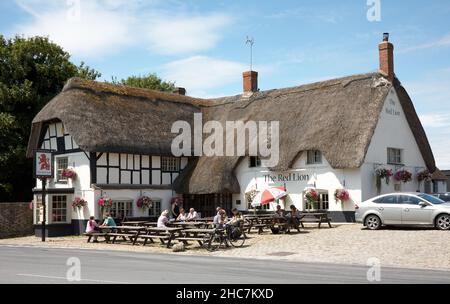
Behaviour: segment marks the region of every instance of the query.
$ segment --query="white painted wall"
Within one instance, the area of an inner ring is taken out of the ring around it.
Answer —
[[[306,165],[306,153],[302,153],[293,165],[292,169],[285,172],[272,172],[265,168],[248,168],[249,158],[243,158],[235,169],[235,173],[241,188],[242,193],[233,195],[233,206],[242,210],[247,210],[247,203],[245,197],[245,193],[256,187],[260,190],[270,187],[286,186],[289,197],[282,207],[288,209],[290,204],[294,204],[299,210],[304,210],[304,204],[303,193],[306,188],[315,184],[317,189],[329,194],[329,211],[354,211],[354,202],[360,201],[361,197],[361,182],[359,169],[334,170],[322,155],[323,164]],[[336,202],[334,198],[334,190],[344,188],[348,190],[351,196],[351,200],[343,204]],[[275,209],[276,205],[274,202],[270,207],[271,211]],[[236,200],[241,200],[241,205],[236,205]],[[275,177],[275,181],[266,176],[268,175]]]
[[[362,199],[365,200],[377,195],[375,172],[375,168],[380,164],[392,169],[394,173],[401,167],[387,164],[387,148],[397,148],[403,150],[403,161],[405,168],[413,174],[413,181],[406,183],[397,183],[392,178],[389,186],[382,182],[381,194],[395,192],[396,188],[401,191],[415,191],[419,189],[419,185],[415,175],[420,171],[426,168],[426,166],[412,132],[409,126],[397,95],[395,89],[391,89],[387,97],[372,139],[367,152],[363,166],[361,167],[362,181]],[[419,190],[424,190],[423,182]]]

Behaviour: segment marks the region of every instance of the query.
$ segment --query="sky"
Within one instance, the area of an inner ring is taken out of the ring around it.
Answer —
[[[175,81],[177,86],[186,87],[188,95],[199,97],[214,97],[238,94],[242,91],[242,72],[250,68],[250,47],[245,43],[247,36],[254,39],[253,54],[253,69],[259,71],[259,86],[261,90],[286,87],[353,74],[373,72],[378,69],[378,45],[384,32],[390,32],[390,40],[395,46],[395,72],[411,96],[428,136],[439,168],[450,170],[450,0],[421,1],[417,0],[342,0],[338,1],[310,0],[280,0],[276,1],[250,0],[243,1],[185,0],[1,0],[0,5],[0,33],[7,37],[42,35],[47,36],[70,53],[75,64],[83,61],[102,73],[102,80],[154,73],[166,80]]]

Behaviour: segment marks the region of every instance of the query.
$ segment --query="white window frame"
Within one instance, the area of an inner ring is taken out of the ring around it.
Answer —
[[[387,147],[387,163],[390,164],[399,165],[403,164],[403,150],[398,148]]]
[[[42,195],[38,194],[40,195],[35,195],[34,202],[34,214],[33,212],[34,218],[34,223],[37,225],[42,223],[43,217],[43,212]]]
[[[319,164],[323,164],[322,153],[320,150],[308,150],[307,153],[307,163],[308,165]]]
[[[69,206],[69,196],[67,195],[60,195],[56,194],[50,196],[51,207],[50,214],[50,219],[51,223],[56,224],[65,224],[69,222],[70,218],[69,219],[70,214],[68,210]],[[56,222],[53,216],[55,210],[64,210],[65,214],[65,220],[57,221]],[[58,197],[60,198],[65,197],[65,209],[64,207],[60,207],[56,208],[54,206],[55,201],[53,200]]]
[[[161,215],[162,211],[162,204],[161,200],[154,200],[153,203],[152,207],[148,209],[148,215],[151,217],[158,217]]]
[[[175,157],[161,157],[160,162],[161,160],[161,171],[166,172],[179,172],[180,170],[180,159]]]
[[[68,168],[69,162],[69,158],[67,157],[56,157],[55,160],[56,163],[55,168],[56,172],[55,173],[56,179],[56,183],[65,184],[67,184],[69,179],[62,177],[62,172],[66,169]],[[63,160],[66,160],[67,162],[67,166],[64,168],[60,168],[59,165],[60,164],[59,162]]]
[[[115,199],[117,200],[113,200],[113,204],[110,210],[110,213],[113,218],[118,218],[119,214],[119,210],[124,212],[124,217],[133,217],[133,200],[129,199]],[[122,208],[117,208],[120,206]]]

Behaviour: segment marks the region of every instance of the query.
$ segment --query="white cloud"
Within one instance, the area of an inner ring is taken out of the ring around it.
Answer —
[[[178,86],[184,87],[189,91],[189,95],[195,96],[212,97],[205,92],[211,89],[241,81],[242,72],[248,68],[246,65],[238,62],[219,59],[203,56],[195,56],[171,62],[164,65],[162,69],[162,75],[167,79],[175,79]]]
[[[210,49],[215,46],[221,37],[218,33],[231,23],[231,19],[227,15],[216,15],[190,17],[180,16],[182,17],[167,16],[151,21],[148,26],[148,32],[147,37],[150,42],[151,48],[154,52],[171,55],[173,54],[188,53]]]
[[[400,50],[399,53],[405,53],[420,50],[428,49],[432,49],[450,46],[450,34],[448,34],[434,41],[429,42],[411,47],[403,49]]]
[[[47,36],[53,41],[62,46],[72,54],[84,57],[99,57],[113,53],[127,46],[147,47],[157,54],[171,55],[184,54],[207,50],[213,48],[221,38],[221,33],[226,26],[230,25],[232,18],[224,14],[211,14],[199,15],[186,13],[171,7],[170,3],[161,2],[157,0],[150,1],[130,0],[69,0],[65,1],[41,0],[16,0],[16,4],[30,15],[31,20],[15,26],[15,33],[30,36],[38,35]],[[159,8],[160,4],[166,8]]]
[[[450,127],[450,113],[444,113],[446,114],[438,113],[427,113],[429,114],[425,114],[419,115],[420,121],[421,119],[422,125],[426,128],[439,128]]]
[[[126,14],[122,13],[118,10],[111,8],[111,4],[118,4],[117,0],[113,2],[109,1],[104,1],[82,1],[78,6],[76,1],[68,2],[64,5],[60,5],[56,8],[53,4],[47,9],[34,9],[30,6],[25,6],[24,1],[21,2],[21,7],[27,7],[27,11],[34,17],[32,21],[18,26],[15,32],[28,36],[40,35],[47,36],[56,43],[62,46],[72,54],[91,57],[100,56],[116,51],[121,48],[132,43],[133,39],[130,33],[130,27],[133,22],[133,18]]]

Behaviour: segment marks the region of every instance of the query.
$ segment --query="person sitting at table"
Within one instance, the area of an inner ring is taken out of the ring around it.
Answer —
[[[194,208],[191,208],[188,215],[187,216],[186,221],[194,221],[198,219],[198,214],[195,210]]]
[[[241,223],[244,219],[242,215],[238,210],[237,208],[233,208],[232,211],[233,216],[228,222],[228,224],[237,227],[239,227]]]
[[[99,227],[113,227],[117,226],[116,223],[113,218],[108,211],[105,215],[105,218],[103,224]]]
[[[157,224],[157,228],[167,228],[166,224],[169,222],[169,217],[168,219],[169,212],[168,210],[164,210],[161,214],[161,215],[158,219]]]
[[[181,207],[180,212],[177,218],[175,219],[178,221],[186,221],[187,219],[187,215],[184,208],[182,208]]]
[[[86,234],[92,234],[100,229],[96,221],[94,216],[91,216],[88,222],[87,223],[86,230]],[[98,243],[98,236],[94,236],[94,240],[93,241],[94,243]]]
[[[284,217],[285,213],[285,212],[281,207],[281,205],[277,205],[276,207],[276,211],[275,212],[276,216],[280,217]]]
[[[291,205],[290,207],[291,211],[288,217],[288,224],[292,225],[293,226],[297,229],[298,229],[300,223],[299,221],[300,213],[296,207],[294,206],[296,205]]]
[[[220,209],[218,213],[214,218],[213,223],[216,228],[223,228],[224,226],[227,221],[227,217],[226,212],[224,209]]]

